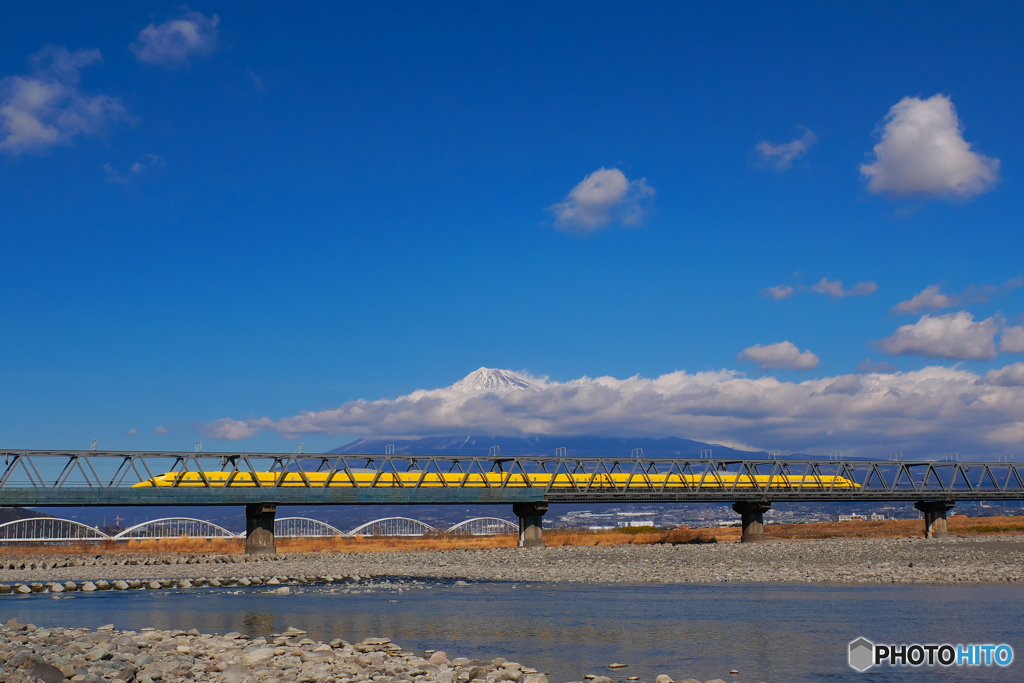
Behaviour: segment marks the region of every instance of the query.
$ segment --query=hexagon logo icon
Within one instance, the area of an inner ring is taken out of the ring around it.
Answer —
[[[873,665],[873,643],[861,637],[849,643],[849,665],[861,673]]]

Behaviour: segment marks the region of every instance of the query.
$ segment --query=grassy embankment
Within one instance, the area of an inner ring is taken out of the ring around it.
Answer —
[[[479,549],[516,547],[516,535],[489,536],[485,537],[436,535],[411,538],[347,537],[297,539],[277,539],[277,550],[282,553],[311,552],[359,552],[421,550]],[[554,529],[545,531],[544,538],[548,547],[569,546],[609,546],[629,544],[691,544],[739,541],[739,527],[664,530],[645,528],[598,531]],[[244,539],[201,539],[181,538],[172,540],[144,540],[3,548],[0,552],[19,555],[151,553],[202,554],[231,554],[244,552]],[[898,538],[921,537],[924,523],[920,520],[877,521],[857,521],[836,523],[780,524],[767,525],[765,529],[768,540],[806,540],[832,538]],[[1024,533],[1024,517],[975,517],[953,516],[947,521],[951,536],[975,536]]]

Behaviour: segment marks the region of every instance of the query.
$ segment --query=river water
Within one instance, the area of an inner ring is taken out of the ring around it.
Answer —
[[[867,586],[800,584],[633,585],[480,583],[456,587],[451,582],[427,583],[420,589],[352,594],[331,586],[293,587],[290,595],[268,594],[261,588],[237,588],[77,593],[56,599],[46,594],[0,598],[0,618],[51,626],[97,626],[112,622],[118,629],[179,628],[221,633],[234,630],[253,636],[274,634],[292,625],[307,631],[313,639],[388,637],[410,650],[438,649],[455,656],[485,659],[501,656],[547,672],[552,683],[582,680],[585,674],[607,675],[618,682],[632,675],[647,683],[663,672],[678,681],[689,676],[704,681],[715,678],[737,683],[812,681],[1024,681],[1024,586]],[[847,666],[847,643],[861,636],[878,643],[1009,643],[1016,659],[1009,667],[964,667],[874,668],[861,675]],[[611,662],[628,663],[628,669],[607,669]]]

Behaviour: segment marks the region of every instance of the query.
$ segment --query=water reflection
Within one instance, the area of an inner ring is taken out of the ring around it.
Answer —
[[[339,637],[352,641],[369,636],[387,636],[409,649],[446,649],[451,655],[487,659],[502,655],[549,672],[552,683],[580,679],[586,674],[610,675],[618,681],[633,675],[648,683],[663,672],[678,680],[688,677],[737,681],[866,680],[845,665],[847,642],[861,635],[879,642],[1007,642],[1016,648],[1024,666],[1023,626],[1017,616],[1024,607],[1024,586],[939,586],[861,587],[809,585],[540,585],[480,584],[458,588],[443,586],[396,593],[340,594],[318,586],[276,596],[257,589],[113,592],[73,595],[57,600],[38,595],[0,598],[3,615],[38,624],[96,626],[112,622],[119,628],[197,628],[204,632],[240,631],[252,636],[270,635],[293,625],[324,641]],[[1020,681],[1017,664],[1008,668],[880,669],[867,680]],[[612,671],[605,667],[612,661],[628,663],[629,669]]]

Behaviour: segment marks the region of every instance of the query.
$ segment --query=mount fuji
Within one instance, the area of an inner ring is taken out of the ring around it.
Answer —
[[[489,392],[519,391],[538,388],[529,378],[513,371],[481,367],[447,388],[451,390],[466,393]]]

